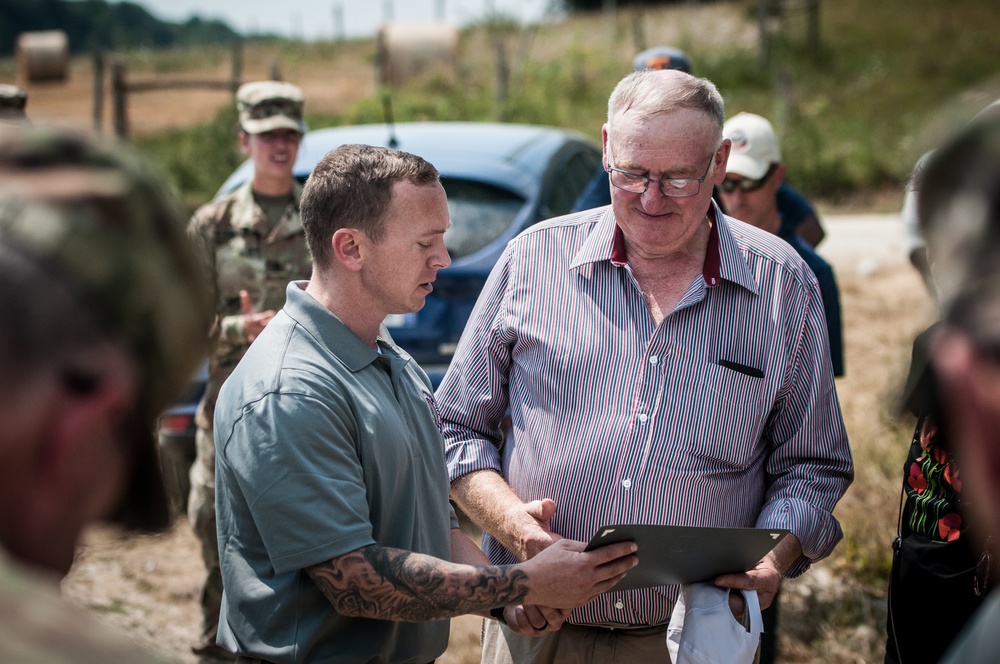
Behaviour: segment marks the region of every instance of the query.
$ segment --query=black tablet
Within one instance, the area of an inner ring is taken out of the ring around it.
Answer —
[[[588,543],[587,551],[608,544],[625,541],[635,541],[638,546],[637,554],[639,562],[613,590],[617,591],[645,587],[709,581],[722,574],[743,572],[751,568],[778,544],[790,531],[783,529],[725,528],[649,525],[620,525],[601,526]]]

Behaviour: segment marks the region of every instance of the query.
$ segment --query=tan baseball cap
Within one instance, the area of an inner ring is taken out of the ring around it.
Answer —
[[[294,84],[280,81],[257,81],[244,84],[237,90],[236,99],[241,129],[249,134],[258,134],[280,129],[289,129],[303,133],[307,130],[303,115],[304,96],[301,89]]]
[[[731,141],[732,146],[726,169],[727,173],[733,173],[754,180],[759,180],[765,176],[772,164],[781,163],[781,155],[778,140],[771,123],[760,115],[742,112],[727,120],[723,127],[723,136]]]

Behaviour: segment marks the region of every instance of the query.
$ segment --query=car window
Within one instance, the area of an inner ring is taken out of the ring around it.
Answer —
[[[508,190],[482,182],[455,178],[442,178],[442,184],[447,194],[451,225],[443,238],[453,260],[464,257],[481,249],[499,237],[512,225],[525,202],[524,198]]]
[[[543,202],[545,216],[559,216],[570,212],[577,198],[590,181],[600,161],[600,154],[595,151],[577,152],[567,159],[564,166],[556,173],[552,181],[552,186]]]

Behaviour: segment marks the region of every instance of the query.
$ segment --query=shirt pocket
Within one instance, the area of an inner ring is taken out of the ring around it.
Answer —
[[[696,386],[691,409],[694,415],[694,434],[690,442],[692,453],[696,456],[717,461],[726,466],[745,467],[753,461],[760,445],[769,408],[765,399],[766,377],[754,375],[714,363],[705,363],[699,369],[696,381],[691,382]]]

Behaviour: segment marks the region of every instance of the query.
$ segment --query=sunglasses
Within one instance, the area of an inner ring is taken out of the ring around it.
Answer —
[[[735,179],[725,178],[719,185],[720,189],[725,193],[731,193],[737,189],[745,193],[753,192],[761,188],[773,174],[777,168],[777,164],[772,164],[764,176],[759,179],[741,178]]]

